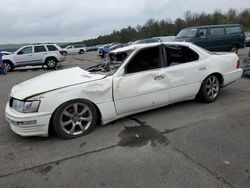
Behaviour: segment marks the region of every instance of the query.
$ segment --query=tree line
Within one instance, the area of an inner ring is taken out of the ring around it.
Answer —
[[[240,24],[244,26],[245,31],[250,31],[250,8],[239,11],[235,9],[230,9],[225,12],[219,11],[221,10],[216,10],[212,13],[194,13],[190,11],[186,11],[184,14],[184,18],[178,18],[173,21],[172,19],[160,20],[160,21],[152,19],[147,20],[144,25],[138,25],[134,28],[130,26],[126,28],[124,28],[119,31],[114,31],[110,34],[100,36],[96,38],[92,39],[85,40],[81,42],[89,46],[114,42],[118,42],[125,43],[136,40],[145,38],[149,38],[158,36],[162,36],[175,35],[182,29],[188,27],[203,25],[231,24]]]

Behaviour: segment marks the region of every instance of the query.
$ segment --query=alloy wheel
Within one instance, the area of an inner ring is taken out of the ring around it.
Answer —
[[[8,73],[12,68],[10,64],[9,63],[5,63],[5,68]]]
[[[216,76],[211,76],[207,79],[206,86],[206,92],[207,96],[211,99],[215,99],[219,93],[219,88],[220,86],[219,81]]]
[[[49,61],[48,59],[47,66],[51,68],[55,67],[56,62],[54,61],[56,60],[50,59]]]
[[[63,111],[60,118],[60,123],[62,128],[64,132],[70,135],[79,135],[88,130],[92,122],[93,115],[90,109],[87,105],[80,103],[73,103],[66,107]]]

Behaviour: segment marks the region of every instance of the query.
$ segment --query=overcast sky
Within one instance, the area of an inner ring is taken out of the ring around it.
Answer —
[[[158,20],[171,18],[173,20],[179,17],[183,17],[185,11],[189,10],[193,12],[203,12],[210,13],[217,9],[226,11],[230,8],[241,10],[245,8],[250,8],[250,0],[164,0],[108,0],[104,1],[98,0],[0,0],[0,44],[7,43],[45,42],[74,41],[80,41],[85,39],[97,37],[97,36],[111,33],[114,30],[119,30],[125,27],[130,26],[134,27],[139,24],[141,25],[151,18]]]

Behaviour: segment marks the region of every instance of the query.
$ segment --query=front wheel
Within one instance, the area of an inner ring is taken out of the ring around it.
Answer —
[[[4,61],[5,69],[6,72],[11,72],[14,68],[13,64],[12,63],[8,61]]]
[[[69,101],[61,105],[56,111],[53,117],[53,127],[56,133],[56,134],[62,138],[66,139],[78,137],[86,134],[89,133],[95,128],[97,120],[97,112],[95,106],[90,102],[86,100],[77,99],[75,100]]]
[[[80,50],[79,53],[80,54],[84,54],[84,50]]]
[[[220,91],[220,82],[217,76],[215,75],[210,75],[204,80],[202,84],[199,92],[197,98],[205,102],[214,102],[218,98]]]

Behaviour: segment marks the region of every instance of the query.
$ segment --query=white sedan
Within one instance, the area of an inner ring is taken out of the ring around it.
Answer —
[[[157,43],[134,45],[118,49],[111,52],[108,60],[88,69],[87,71],[78,67],[47,73],[24,82],[13,87],[6,108],[5,116],[12,130],[16,133],[23,136],[47,136],[50,128],[53,128],[58,135],[63,138],[71,138],[81,136],[90,132],[94,129],[97,124],[105,124],[112,121],[129,115],[181,101],[197,98],[206,102],[212,102],[216,100],[219,95],[221,88],[235,81],[241,77],[243,71],[240,67],[239,59],[237,55],[233,53],[212,53],[190,43],[182,42],[170,42],[168,43]]]

